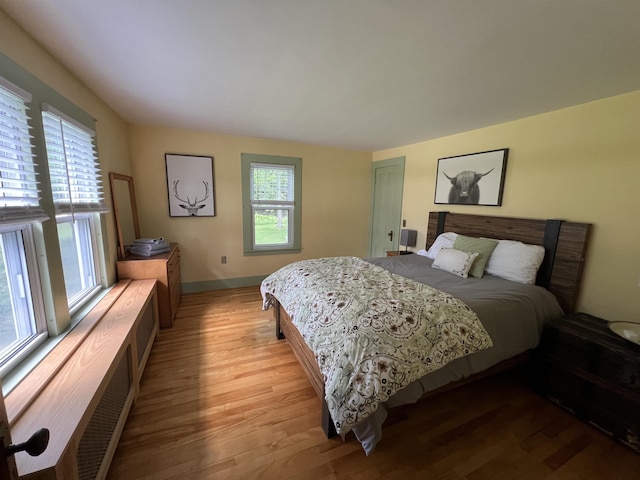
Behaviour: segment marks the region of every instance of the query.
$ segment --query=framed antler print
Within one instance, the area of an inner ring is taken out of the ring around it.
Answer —
[[[170,217],[196,217],[215,216],[214,178],[213,173],[213,157],[205,156],[174,154],[165,154],[169,208]]]

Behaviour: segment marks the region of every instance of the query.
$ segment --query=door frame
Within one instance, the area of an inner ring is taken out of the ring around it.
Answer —
[[[17,470],[14,455],[7,456],[6,449],[11,443],[11,439],[10,428],[7,416],[1,382],[0,380],[0,478],[12,480],[17,480],[18,478]]]
[[[371,189],[369,235],[368,256],[372,256],[374,228],[373,224],[374,220],[375,192],[376,169],[393,166],[397,166],[401,168],[401,175],[402,181],[400,187],[400,210],[398,214],[397,223],[398,232],[400,231],[401,225],[403,201],[405,166],[405,156],[401,156],[372,162],[371,177]],[[399,235],[397,235],[393,242],[394,248],[392,249],[397,249],[395,245],[399,245]]]

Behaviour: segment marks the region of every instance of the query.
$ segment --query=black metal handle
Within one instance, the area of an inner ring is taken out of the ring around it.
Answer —
[[[393,230],[389,230],[391,231],[388,234],[388,235],[390,239],[390,241],[393,241]]]
[[[44,452],[48,445],[50,434],[49,429],[43,428],[34,433],[27,441],[16,445],[9,445],[6,450],[7,457],[21,451],[26,451],[31,456],[38,456]]]

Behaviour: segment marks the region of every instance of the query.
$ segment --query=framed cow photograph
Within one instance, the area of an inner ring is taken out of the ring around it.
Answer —
[[[170,217],[198,217],[215,216],[214,178],[213,173],[213,157],[205,156],[174,154],[165,154],[169,208]]]
[[[508,152],[508,148],[442,158],[438,159],[434,204],[449,204],[498,206],[502,205],[502,199]]]

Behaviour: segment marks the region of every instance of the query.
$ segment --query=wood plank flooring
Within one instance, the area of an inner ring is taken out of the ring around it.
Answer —
[[[320,427],[320,402],[286,342],[275,339],[272,311],[262,312],[258,287],[184,295],[174,327],[160,332],[143,377],[140,395],[128,419],[108,475],[108,480],[164,479],[346,479],[515,480],[640,479],[640,456],[532,392],[517,371],[506,372],[431,398],[404,409],[385,425],[383,440],[368,458],[354,437],[326,439]]]

